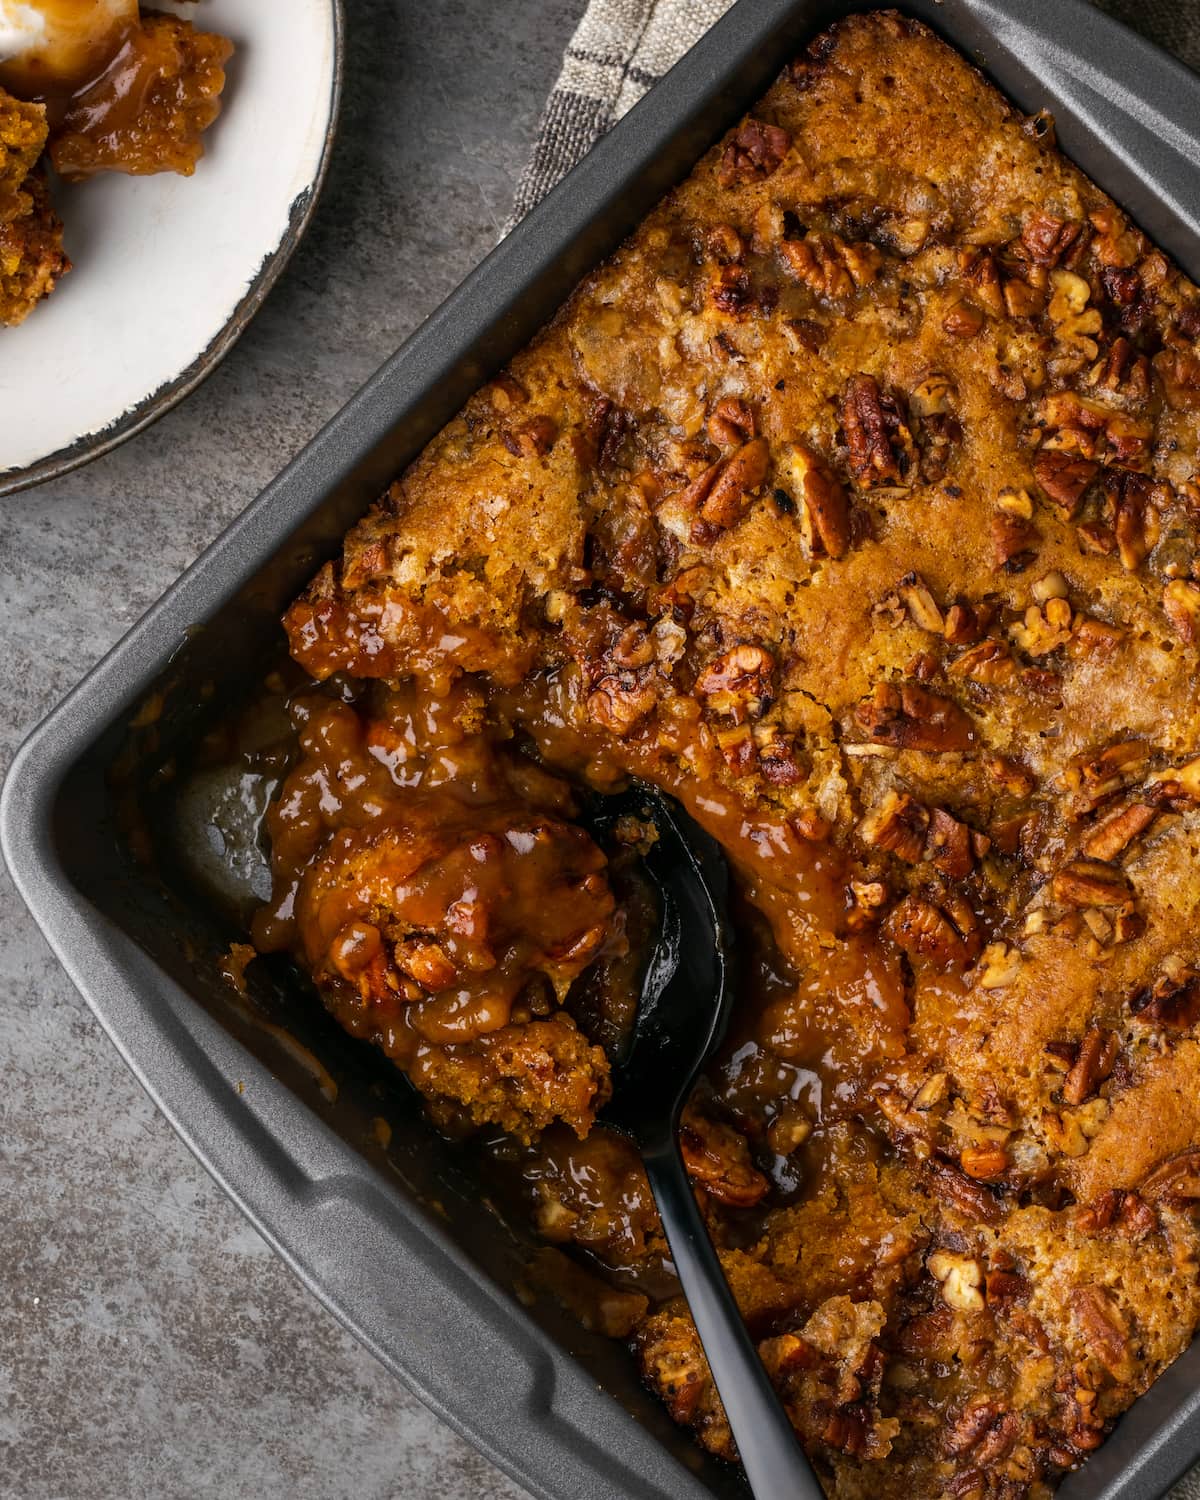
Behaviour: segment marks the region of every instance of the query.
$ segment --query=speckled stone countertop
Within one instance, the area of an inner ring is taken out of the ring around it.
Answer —
[[[58,966],[0,869],[0,1500],[517,1500],[524,1494],[436,1420],[348,1336],[287,1271],[191,1157],[137,1086]],[[0,504],[0,774],[21,739],[490,248],[506,215],[546,97],[584,0],[349,0],[345,109],[328,185],[306,240],[262,311],[226,362],[198,392],[146,433],[81,472]],[[1165,1],[1105,0],[1107,7],[1200,64],[1200,38]]]
[[[348,1336],[282,1265],[187,1152],[136,1084],[47,949],[4,874],[0,877],[0,1500],[393,1500],[513,1500],[523,1494],[431,1415]],[[585,0],[349,0],[345,107],[329,180],[309,234],[263,310],[228,359],[199,391],[145,434],[68,478],[0,502],[0,771],[24,735],[490,249],[506,216],[546,98]]]

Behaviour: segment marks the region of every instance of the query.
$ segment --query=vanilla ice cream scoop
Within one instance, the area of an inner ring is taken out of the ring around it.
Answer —
[[[138,0],[0,0],[0,85],[23,98],[37,98],[77,89],[95,77],[111,60],[128,30],[139,23]]]

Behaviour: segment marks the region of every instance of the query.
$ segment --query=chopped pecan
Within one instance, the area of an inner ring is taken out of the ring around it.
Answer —
[[[1120,1189],[1109,1189],[1089,1204],[1078,1207],[1075,1213],[1075,1224],[1084,1233],[1096,1233],[1112,1228],[1127,1238],[1138,1240],[1157,1229],[1157,1217],[1154,1211],[1138,1192]]]
[[[1150,779],[1154,786],[1156,795],[1172,803],[1200,804],[1200,757],[1178,766],[1155,773]]]
[[[1099,752],[1083,752],[1070,760],[1063,772],[1064,785],[1074,794],[1077,813],[1084,814],[1093,811],[1109,796],[1118,791],[1141,772],[1148,758],[1147,746],[1138,740],[1117,741]]]
[[[1110,1075],[1120,1047],[1115,1034],[1094,1026],[1085,1035],[1074,1062],[1064,1078],[1061,1089],[1063,1101],[1070,1105],[1078,1105],[1095,1093],[1100,1083]]]
[[[1082,495],[1099,471],[1101,465],[1091,460],[1074,457],[1066,453],[1051,449],[1041,449],[1034,458],[1033,469],[1036,480],[1048,497],[1062,508],[1068,518],[1075,516]]]
[[[706,241],[709,252],[717,262],[724,265],[740,263],[745,253],[745,246],[741,236],[733,226],[728,224],[718,224],[708,231]]]
[[[1000,1205],[994,1194],[982,1184],[972,1180],[956,1167],[937,1160],[931,1160],[926,1167],[933,1192],[944,1204],[970,1219],[986,1223],[994,1223],[1000,1216]]]
[[[1020,242],[1030,261],[1039,266],[1054,267],[1070,257],[1072,250],[1078,243],[1085,227],[1081,221],[1065,220],[1039,209],[1027,218],[1022,227]]]
[[[619,737],[625,736],[655,709],[659,696],[658,687],[652,675],[646,668],[607,673],[600,678],[586,701],[590,716]]]
[[[714,713],[731,716],[738,723],[761,716],[772,700],[775,663],[770,653],[763,646],[744,643],[730,649],[705,667],[696,681],[696,693],[706,701],[706,706]]]
[[[802,506],[801,521],[810,550],[818,551],[817,542],[832,559],[841,559],[849,548],[851,537],[849,504],[844,488],[821,463],[813,452],[801,444],[791,444],[786,451],[781,466],[781,478],[786,478],[793,496]]]
[[[719,185],[724,188],[764,179],[776,171],[791,145],[790,133],[778,126],[748,117],[726,146],[721,158],[717,174]]]
[[[507,425],[501,428],[500,436],[507,450],[516,456],[531,458],[543,456],[551,450],[558,434],[557,423],[549,415],[536,415],[517,427]]]
[[[923,857],[930,816],[925,808],[908,795],[889,791],[880,805],[861,822],[859,830],[860,836],[866,844],[886,850],[909,864],[919,863]]]
[[[1171,974],[1163,973],[1150,985],[1137,992],[1129,1002],[1129,1010],[1140,1023],[1176,1030],[1190,1029],[1200,1018],[1200,974],[1188,967],[1180,967]]]
[[[710,440],[720,447],[739,447],[757,436],[758,428],[754,410],[746,401],[735,397],[725,397],[717,404],[707,419],[706,428]]]
[[[1078,368],[1079,359],[1094,360],[1098,353],[1098,345],[1094,336],[1102,330],[1102,317],[1099,309],[1087,307],[1092,289],[1084,278],[1066,270],[1055,270],[1050,274],[1053,288],[1047,311],[1070,368]]]
[[[994,564],[1009,571],[1022,571],[1033,559],[1033,545],[1039,538],[1039,533],[1031,521],[1004,510],[997,510],[991,517],[989,522]]]
[[[746,443],[720,464],[698,506],[699,521],[707,526],[721,530],[730,528],[740,519],[753,492],[761,486],[766,477],[770,451],[764,438],[756,438]]]
[[[834,236],[810,232],[800,239],[783,239],[780,244],[780,252],[788,273],[810,289],[816,296],[833,301],[843,300],[851,296],[857,288],[871,283],[877,274],[881,259],[880,252],[873,246],[862,244],[848,244]]]
[[[1050,598],[1042,605],[1029,605],[1025,611],[1022,621],[1011,627],[1012,638],[1017,646],[1031,657],[1037,658],[1047,655],[1068,643],[1072,635],[1074,617],[1069,601],[1061,598]]]
[[[1145,831],[1158,814],[1158,808],[1136,801],[1096,828],[1083,842],[1083,852],[1090,858],[1102,861],[1112,861],[1124,851],[1130,843]]]
[[[798,754],[794,739],[774,726],[763,726],[755,729],[754,735],[761,774],[769,784],[781,787],[792,786],[804,779],[805,771]]]
[[[1200,637],[1200,587],[1193,583],[1180,579],[1174,579],[1167,583],[1163,592],[1163,608],[1179,639],[1186,644],[1195,644]]]
[[[1105,497],[1105,521],[1113,531],[1123,567],[1128,571],[1136,571],[1147,555],[1157,535],[1157,512],[1150,509],[1150,502],[1156,497],[1157,487],[1147,476],[1120,470],[1106,470],[1103,477],[1103,489]]]
[[[1016,674],[1017,664],[1005,642],[988,638],[962,652],[948,667],[949,675],[969,678],[986,686],[994,686],[1012,681]]]
[[[766,1177],[752,1165],[746,1141],[738,1132],[693,1110],[688,1110],[679,1133],[680,1148],[689,1177],[711,1197],[730,1207],[747,1208],[757,1203],[766,1195],[770,1185]]]
[[[977,932],[972,923],[967,922],[962,913],[956,912],[957,921],[952,920],[944,908],[922,897],[909,894],[893,909],[886,922],[886,929],[893,942],[911,957],[920,956],[943,966],[969,963],[977,954],[980,946]]]
[[[856,708],[856,717],[873,741],[902,749],[922,750],[937,753],[967,750],[974,744],[975,726],[969,716],[952,700],[933,693],[915,683],[879,683],[870,698],[862,700]]]
[[[952,304],[944,316],[942,326],[944,331],[953,338],[971,338],[982,329],[985,319],[983,311],[968,300],[959,300]]]
[[[1072,1313],[1090,1352],[1118,1380],[1125,1373],[1129,1349],[1128,1333],[1120,1312],[1108,1291],[1099,1284],[1078,1288],[1071,1294],[1070,1301]]]
[[[865,489],[906,487],[911,481],[913,439],[896,397],[882,394],[874,376],[859,373],[847,382],[841,401],[841,421],[847,447],[851,472],[856,482]]]
[[[988,1143],[981,1145],[964,1147],[960,1154],[960,1164],[966,1176],[979,1181],[994,1181],[1000,1179],[1011,1164],[1007,1153],[1002,1146],[994,1143]]]
[[[435,941],[413,937],[395,945],[394,955],[397,966],[425,989],[434,993],[445,989],[453,983],[458,976],[457,967]]]
[[[1141,1196],[1149,1203],[1163,1203],[1181,1206],[1192,1206],[1200,1201],[1200,1150],[1185,1150],[1162,1163],[1146,1177],[1140,1188]]]
[[[942,809],[934,808],[931,813],[927,840],[924,852],[925,858],[950,879],[963,879],[972,871],[975,862],[971,828]]]
[[[1026,1301],[1031,1294],[1031,1287],[1027,1279],[1009,1267],[996,1267],[987,1271],[984,1282],[987,1305],[1005,1310],[1016,1303]]]
[[[1020,971],[1022,960],[1020,950],[1001,941],[987,944],[982,953],[978,973],[978,982],[981,988],[986,990],[1004,988],[1015,980]]]
[[[1051,882],[1053,897],[1064,904],[1077,907],[1122,907],[1131,904],[1133,894],[1127,878],[1120,870],[1102,861],[1081,858],[1071,861],[1054,875]]]
[[[754,307],[758,299],[753,280],[748,270],[738,265],[722,266],[709,281],[707,295],[715,308],[732,317],[740,317]]]
[[[959,601],[950,605],[945,614],[944,633],[946,641],[953,645],[967,645],[979,641],[982,632],[979,619],[973,607],[967,602]]]

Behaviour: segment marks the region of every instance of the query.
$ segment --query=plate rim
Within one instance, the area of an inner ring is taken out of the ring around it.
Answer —
[[[183,371],[159,386],[104,427],[20,468],[0,471],[0,500],[77,470],[114,449],[141,432],[179,404],[211,374],[235,346],[290,261],[308,227],[324,187],[339,125],[344,84],[345,0],[328,0],[333,19],[332,70],[328,117],[324,129],[320,155],[311,181],[291,201],[286,229],[275,248],[269,252],[223,326]]]

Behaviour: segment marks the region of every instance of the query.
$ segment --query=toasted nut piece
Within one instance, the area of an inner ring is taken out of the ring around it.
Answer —
[[[866,844],[884,849],[910,864],[919,863],[923,856],[929,817],[927,810],[908,795],[889,791],[878,808],[864,818],[859,828],[860,836]]]
[[[897,946],[912,956],[921,956],[944,966],[968,963],[979,950],[978,935],[972,926],[963,931],[949,916],[944,909],[923,898],[910,894],[903,899],[891,913],[886,924],[888,933]]]
[[[944,618],[929,589],[918,573],[910,572],[897,584],[897,593],[904,602],[913,621],[920,628],[934,634],[942,634],[944,629]]]
[[[1083,851],[1090,858],[1101,861],[1111,861],[1124,851],[1133,840],[1146,830],[1158,814],[1158,808],[1142,803],[1133,803],[1093,831],[1083,842]]]
[[[1001,1178],[1010,1165],[1007,1153],[1001,1146],[993,1144],[964,1147],[960,1155],[960,1164],[964,1172],[973,1179],[983,1181],[993,1181]]]
[[[1021,243],[1030,260],[1036,265],[1047,267],[1056,266],[1066,259],[1081,237],[1085,226],[1081,221],[1065,220],[1043,210],[1037,210],[1027,218],[1022,228]]]
[[[1125,906],[1132,901],[1132,891],[1128,881],[1121,871],[1104,862],[1090,859],[1076,859],[1052,876],[1051,889],[1055,899],[1067,905],[1081,907],[1098,906],[1102,907]]]
[[[986,945],[981,956],[978,981],[981,988],[989,990],[1005,987],[1016,979],[1021,967],[1022,957],[1019,949],[999,941]]]
[[[731,715],[738,723],[761,716],[772,700],[775,663],[770,653],[762,646],[746,643],[734,647],[707,665],[696,680],[695,690],[712,712]]]
[[[949,665],[948,674],[954,677],[965,677],[989,687],[1010,682],[1014,679],[1017,671],[1017,663],[1005,642],[989,638],[969,647]]]
[[[1063,574],[1058,571],[1052,571],[1034,582],[1031,591],[1035,600],[1039,603],[1044,603],[1051,599],[1065,599],[1069,597],[1069,590],[1067,582]]]
[[[742,1208],[757,1204],[769,1190],[770,1183],[751,1163],[749,1149],[744,1138],[729,1126],[710,1119],[693,1109],[688,1109],[679,1133],[680,1149],[690,1178],[710,1196],[727,1205]]]
[[[992,1224],[1000,1217],[1000,1205],[996,1197],[986,1186],[967,1177],[960,1169],[945,1162],[931,1160],[926,1166],[929,1182],[936,1196],[948,1207],[969,1219]]]
[[[1200,1018],[1200,974],[1185,965],[1173,973],[1160,975],[1153,984],[1137,992],[1129,1002],[1129,1010],[1140,1023],[1176,1030],[1190,1029]]]
[[[952,700],[932,693],[915,683],[879,683],[871,697],[857,704],[856,718],[874,741],[901,749],[923,750],[938,753],[969,749],[975,741],[975,726],[969,716]]]
[[[1000,491],[996,502],[997,508],[1006,513],[1027,521],[1032,519],[1034,508],[1033,501],[1027,490],[1007,487]]]
[[[719,402],[707,419],[706,430],[711,441],[721,447],[738,447],[757,436],[757,421],[754,411],[746,401],[733,397],[726,397]]]
[[[1190,802],[1200,803],[1200,757],[1177,767],[1152,774],[1149,780],[1161,789],[1161,794],[1171,800],[1185,799]]]
[[[719,186],[725,188],[766,178],[776,170],[786,155],[791,143],[790,134],[781,127],[748,117],[739,128],[725,148],[717,172]]]
[[[1111,1073],[1120,1046],[1115,1035],[1098,1027],[1091,1027],[1080,1046],[1077,1058],[1064,1078],[1061,1091],[1064,1102],[1070,1105],[1079,1105],[1094,1093],[1099,1085]]]
[[[1194,644],[1200,636],[1200,587],[1188,581],[1176,579],[1166,583],[1163,594],[1163,608],[1178,637],[1186,644]]]
[[[958,338],[971,338],[982,329],[985,319],[983,311],[967,300],[960,300],[951,306],[943,319],[943,329],[948,335]]]
[[[854,481],[863,489],[900,489],[910,484],[914,447],[912,437],[895,397],[883,394],[873,376],[860,374],[851,377],[844,390],[840,407],[842,426],[848,450],[848,461]]]
[[[732,527],[744,512],[752,493],[761,486],[766,477],[769,460],[769,450],[765,438],[756,438],[746,443],[720,465],[698,506],[699,520],[718,530]]]
[[[1123,1378],[1128,1361],[1129,1337],[1122,1314],[1109,1293],[1101,1286],[1093,1285],[1077,1289],[1071,1295],[1070,1300],[1072,1313],[1090,1351],[1116,1379]]]
[[[941,808],[934,808],[931,813],[929,830],[924,852],[925,858],[944,874],[954,880],[964,879],[974,868],[975,861],[971,828]]]
[[[809,449],[800,444],[792,444],[784,451],[778,475],[787,485],[793,497],[802,507],[802,521],[810,551],[818,551],[817,542],[832,559],[840,559],[848,552],[851,538],[849,502],[844,489]]]
[[[1191,1206],[1200,1201],[1200,1150],[1185,1150],[1164,1162],[1147,1176],[1140,1188],[1140,1193],[1148,1202]]]
[[[1060,451],[1041,449],[1033,460],[1034,475],[1039,485],[1049,498],[1059,505],[1069,518],[1075,515],[1084,492],[1100,470],[1100,465],[1092,460],[1074,457]]]
[[[936,1251],[928,1258],[927,1267],[934,1279],[940,1282],[943,1298],[954,1310],[966,1313],[982,1312],[986,1303],[981,1289],[983,1282],[982,1270],[978,1261],[945,1251]]]

